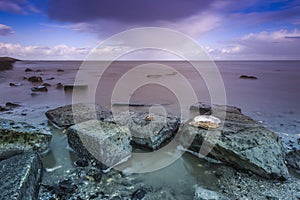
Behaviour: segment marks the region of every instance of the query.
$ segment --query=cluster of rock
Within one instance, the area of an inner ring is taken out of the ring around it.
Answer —
[[[55,185],[42,186],[42,196],[47,193],[56,194],[55,199],[81,189],[75,186],[85,179],[100,181],[104,176],[101,171],[125,161],[130,157],[134,148],[144,149],[154,151],[158,150],[174,139],[182,147],[189,152],[200,157],[205,156],[239,169],[256,174],[265,179],[285,180],[290,177],[285,163],[285,153],[280,139],[277,135],[249,117],[243,115],[239,108],[230,106],[208,105],[200,102],[190,107],[195,116],[187,122],[181,122],[179,117],[172,115],[151,114],[143,112],[125,112],[115,113],[98,105],[81,103],[61,107],[47,111],[46,116],[51,123],[57,127],[67,129],[68,144],[77,154],[80,160],[81,169],[84,176],[75,180],[73,174],[70,179],[62,180]],[[38,153],[46,151],[52,137],[47,130],[24,123],[18,123],[10,120],[0,119],[0,158],[2,165],[9,167],[1,168],[0,175],[7,178],[6,174],[10,174],[16,160],[27,159],[26,164],[18,166],[16,176],[11,181],[22,182],[15,187],[11,187],[5,195],[20,195],[20,199],[25,196],[36,198],[42,167]],[[136,185],[130,193],[126,193],[126,198],[151,199],[150,196],[146,198],[148,191],[152,195],[156,192],[142,185]],[[196,190],[194,199],[228,199],[221,194],[199,187]],[[99,191],[95,196],[104,198],[107,193]],[[31,184],[30,195],[24,189],[27,184]],[[1,191],[7,187],[4,178],[1,184]],[[299,163],[288,162],[295,168],[299,168]],[[89,167],[91,162],[97,162],[93,167]],[[291,153],[287,158],[298,156]],[[26,179],[20,178],[27,173]],[[113,170],[116,176],[121,175]],[[106,181],[112,181],[108,176]]]
[[[216,126],[211,129],[204,127],[199,127],[194,125],[192,120],[184,124],[179,132],[180,120],[178,117],[169,115],[167,117],[155,114],[141,113],[119,113],[114,117],[111,112],[98,106],[85,104],[80,104],[74,105],[73,110],[71,105],[48,111],[45,116],[57,126],[62,127],[70,127],[68,130],[68,137],[69,145],[80,155],[87,158],[99,159],[101,156],[103,164],[115,164],[130,156],[131,148],[130,143],[135,147],[157,150],[169,141],[173,139],[176,134],[180,134],[179,142],[182,146],[196,154],[207,151],[207,156],[231,165],[236,168],[250,171],[265,178],[272,179],[286,180],[289,176],[287,168],[285,164],[285,154],[279,138],[276,134],[262,126],[261,124],[242,114],[239,108],[228,106],[211,106],[200,103],[191,107],[191,110],[195,110],[205,118],[214,115],[214,118],[221,119],[225,112],[225,118],[221,127]],[[113,149],[105,150],[108,146]],[[217,137],[211,137],[211,135],[216,135],[217,132]],[[97,150],[102,154],[98,155]],[[208,124],[213,125],[210,121]],[[208,149],[204,149],[207,145]]]

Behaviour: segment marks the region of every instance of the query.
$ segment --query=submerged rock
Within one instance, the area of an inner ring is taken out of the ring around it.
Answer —
[[[104,165],[103,168],[109,167],[113,166],[127,158],[131,156],[131,152],[132,148],[130,145],[131,136],[130,136],[128,128],[124,126],[120,126],[113,123],[99,121],[97,120],[92,120],[84,122],[71,126],[68,130],[68,142],[71,148],[81,157],[89,159],[95,159]]]
[[[75,89],[80,90],[84,90],[88,88],[88,85],[64,85],[63,88],[64,86],[64,91],[71,91]]]
[[[24,153],[26,154],[17,155],[6,160],[0,161],[0,199],[19,200],[27,199],[34,200],[38,199],[38,195],[39,191],[40,183],[42,176],[42,163],[39,157],[36,153]]]
[[[132,143],[136,146],[153,150],[159,149],[164,144],[170,140],[174,137],[180,125],[180,118],[172,115],[165,116],[157,114],[139,113],[131,113],[131,118],[128,122],[127,126],[129,127],[132,137]]]
[[[33,72],[33,69],[29,68],[27,68],[23,71],[28,72]]]
[[[6,102],[5,106],[9,108],[14,108],[21,107],[21,105],[17,103],[10,102]]]
[[[229,198],[225,197],[221,194],[217,193],[217,192],[205,189],[201,187],[197,187],[195,191],[194,200],[229,200]]]
[[[22,85],[21,83],[9,83],[9,86],[14,87],[18,87]]]
[[[247,79],[254,80],[259,79],[257,77],[253,76],[249,75],[251,76],[247,75],[242,75],[238,78],[243,79]]]
[[[77,103],[79,104],[69,105],[50,110],[48,110],[45,114],[49,121],[53,123],[55,125],[61,128],[63,128],[71,126],[75,124],[75,122],[78,123],[94,119],[98,119],[104,121],[112,121],[112,115],[111,111],[105,109],[100,106],[94,104],[82,103]]]
[[[46,86],[37,86],[30,89],[34,92],[48,92],[48,90]]]
[[[278,179],[285,180],[289,176],[287,168],[284,162],[284,154],[281,142],[278,136],[273,132],[267,129],[260,124],[249,117],[242,114],[239,110],[232,107],[223,107],[226,112],[226,116],[223,127],[217,130],[207,130],[198,128],[187,124],[183,127],[181,141],[184,147],[189,148],[196,153],[203,152],[208,154],[208,156],[232,165],[237,168],[251,171],[263,177],[270,179]],[[214,115],[222,119],[222,113],[219,112],[217,108],[212,111]]]
[[[51,133],[48,132],[44,129],[33,126],[26,123],[21,123],[10,120],[4,119],[0,119],[0,160],[9,157],[23,152],[32,151],[43,152],[47,150],[52,137]]]
[[[38,76],[32,76],[27,79],[27,80],[33,83],[43,83],[43,81],[42,77]]]

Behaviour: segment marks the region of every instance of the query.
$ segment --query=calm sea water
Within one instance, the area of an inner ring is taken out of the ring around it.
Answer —
[[[76,79],[76,84],[88,85],[88,91],[81,91],[81,101],[89,101],[94,98],[96,102],[106,107],[110,108],[113,103],[141,103],[150,105],[143,109],[152,111],[167,112],[178,114],[182,105],[188,108],[187,102],[196,103],[192,101],[180,102],[180,98],[192,99],[189,92],[184,87],[184,79],[190,83],[199,101],[211,102],[211,87],[205,80],[205,75],[209,75],[217,84],[220,80],[224,85],[227,104],[240,107],[244,113],[263,123],[271,129],[279,133],[300,134],[300,61],[237,61],[215,62],[222,78],[218,79],[218,73],[210,68],[209,64],[202,62],[199,74],[189,63],[181,62],[160,62],[160,67],[154,62],[115,62],[104,71],[104,63],[89,63],[87,67],[81,68],[81,62],[59,61],[26,61],[16,63],[13,70],[0,73],[0,105],[9,102],[16,102],[23,105],[12,113],[0,113],[1,117],[34,123],[47,122],[44,113],[48,109],[72,103],[72,92],[56,89],[56,83],[73,84]],[[192,196],[194,191],[191,185],[201,184],[211,187],[216,183],[217,179],[211,172],[211,166],[191,155],[186,154],[173,164],[159,171],[140,175],[145,182],[158,188],[167,186],[174,189],[178,195]],[[45,173],[45,180],[51,180],[72,168],[72,163],[76,157],[67,147],[67,140],[65,135],[59,130],[52,128],[53,138],[51,145],[51,152],[43,158],[45,167],[63,166],[51,174]],[[32,85],[23,77],[35,76],[42,76],[45,82],[52,85],[47,93],[42,93],[33,96],[31,90]],[[257,80],[239,79],[240,75],[246,75],[257,76]],[[11,87],[8,83],[21,83],[21,87]],[[27,68],[32,68],[33,72],[23,72]],[[20,113],[27,113],[25,117]],[[60,69],[65,71],[56,71]]]
[[[283,129],[290,133],[298,133],[300,122],[300,61],[237,61],[215,62],[217,67],[220,72],[222,80],[218,79],[214,71],[210,69],[208,64],[204,62],[201,64],[200,75],[191,64],[183,62],[161,62],[161,66],[155,67],[155,62],[113,62],[101,75],[100,73],[104,67],[103,64],[95,63],[91,63],[78,70],[83,62],[57,61],[26,61],[16,63],[14,70],[5,72],[0,79],[0,103],[11,102],[19,102],[26,107],[41,107],[46,106],[53,107],[68,104],[72,102],[72,94],[55,88],[55,85],[60,82],[64,84],[73,84],[75,79],[79,82],[77,84],[90,85],[88,88],[96,92],[90,95],[83,93],[83,101],[88,101],[94,97],[96,102],[109,108],[112,103],[122,103],[128,101],[132,103],[162,104],[163,108],[159,107],[158,109],[173,113],[180,113],[180,106],[190,106],[180,102],[180,98],[190,95],[189,92],[183,91],[185,82],[182,81],[182,76],[191,83],[193,90],[197,96],[197,100],[207,102],[212,102],[210,94],[215,92],[207,88],[211,88],[203,78],[203,75],[209,74],[212,79],[216,78],[216,83],[220,81],[224,83],[227,104],[236,106],[242,108],[243,112],[258,120],[265,122],[267,126],[282,130]],[[22,78],[37,75],[42,76],[45,82],[52,84],[48,93],[39,95],[32,97],[30,89],[32,85]],[[256,76],[258,80],[249,80],[239,79],[239,75],[249,75]],[[7,84],[10,82],[17,82],[23,84],[21,87],[12,88]],[[37,72],[24,73],[25,68],[31,68]],[[57,69],[63,69],[65,72],[58,72]],[[277,125],[284,124],[287,128]],[[52,77],[56,79],[51,80],[46,80]],[[121,98],[117,95],[122,92]],[[150,63],[150,66],[142,67]],[[194,103],[191,99],[188,103]]]

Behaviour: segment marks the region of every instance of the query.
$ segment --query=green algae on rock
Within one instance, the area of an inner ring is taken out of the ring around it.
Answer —
[[[11,120],[5,119],[0,119],[0,160],[23,152],[31,151],[44,152],[47,150],[52,137],[51,133],[49,133],[46,129],[35,126],[22,122],[16,122]]]

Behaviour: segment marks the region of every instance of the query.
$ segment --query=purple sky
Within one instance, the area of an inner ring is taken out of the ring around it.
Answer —
[[[300,59],[300,0],[287,0],[283,1],[273,0],[42,0],[0,0],[0,56],[10,56],[23,59],[49,60],[53,59],[66,60],[85,59],[89,52],[101,42],[114,34],[133,28],[144,27],[163,27],[179,31],[189,36],[198,42],[209,54],[214,59],[234,59],[251,60],[256,59],[260,60],[273,59]],[[108,53],[122,47],[116,46],[108,46],[103,48],[103,52]],[[168,59],[168,57],[158,56],[154,53],[143,57],[147,58]],[[136,54],[143,58],[142,54]]]

